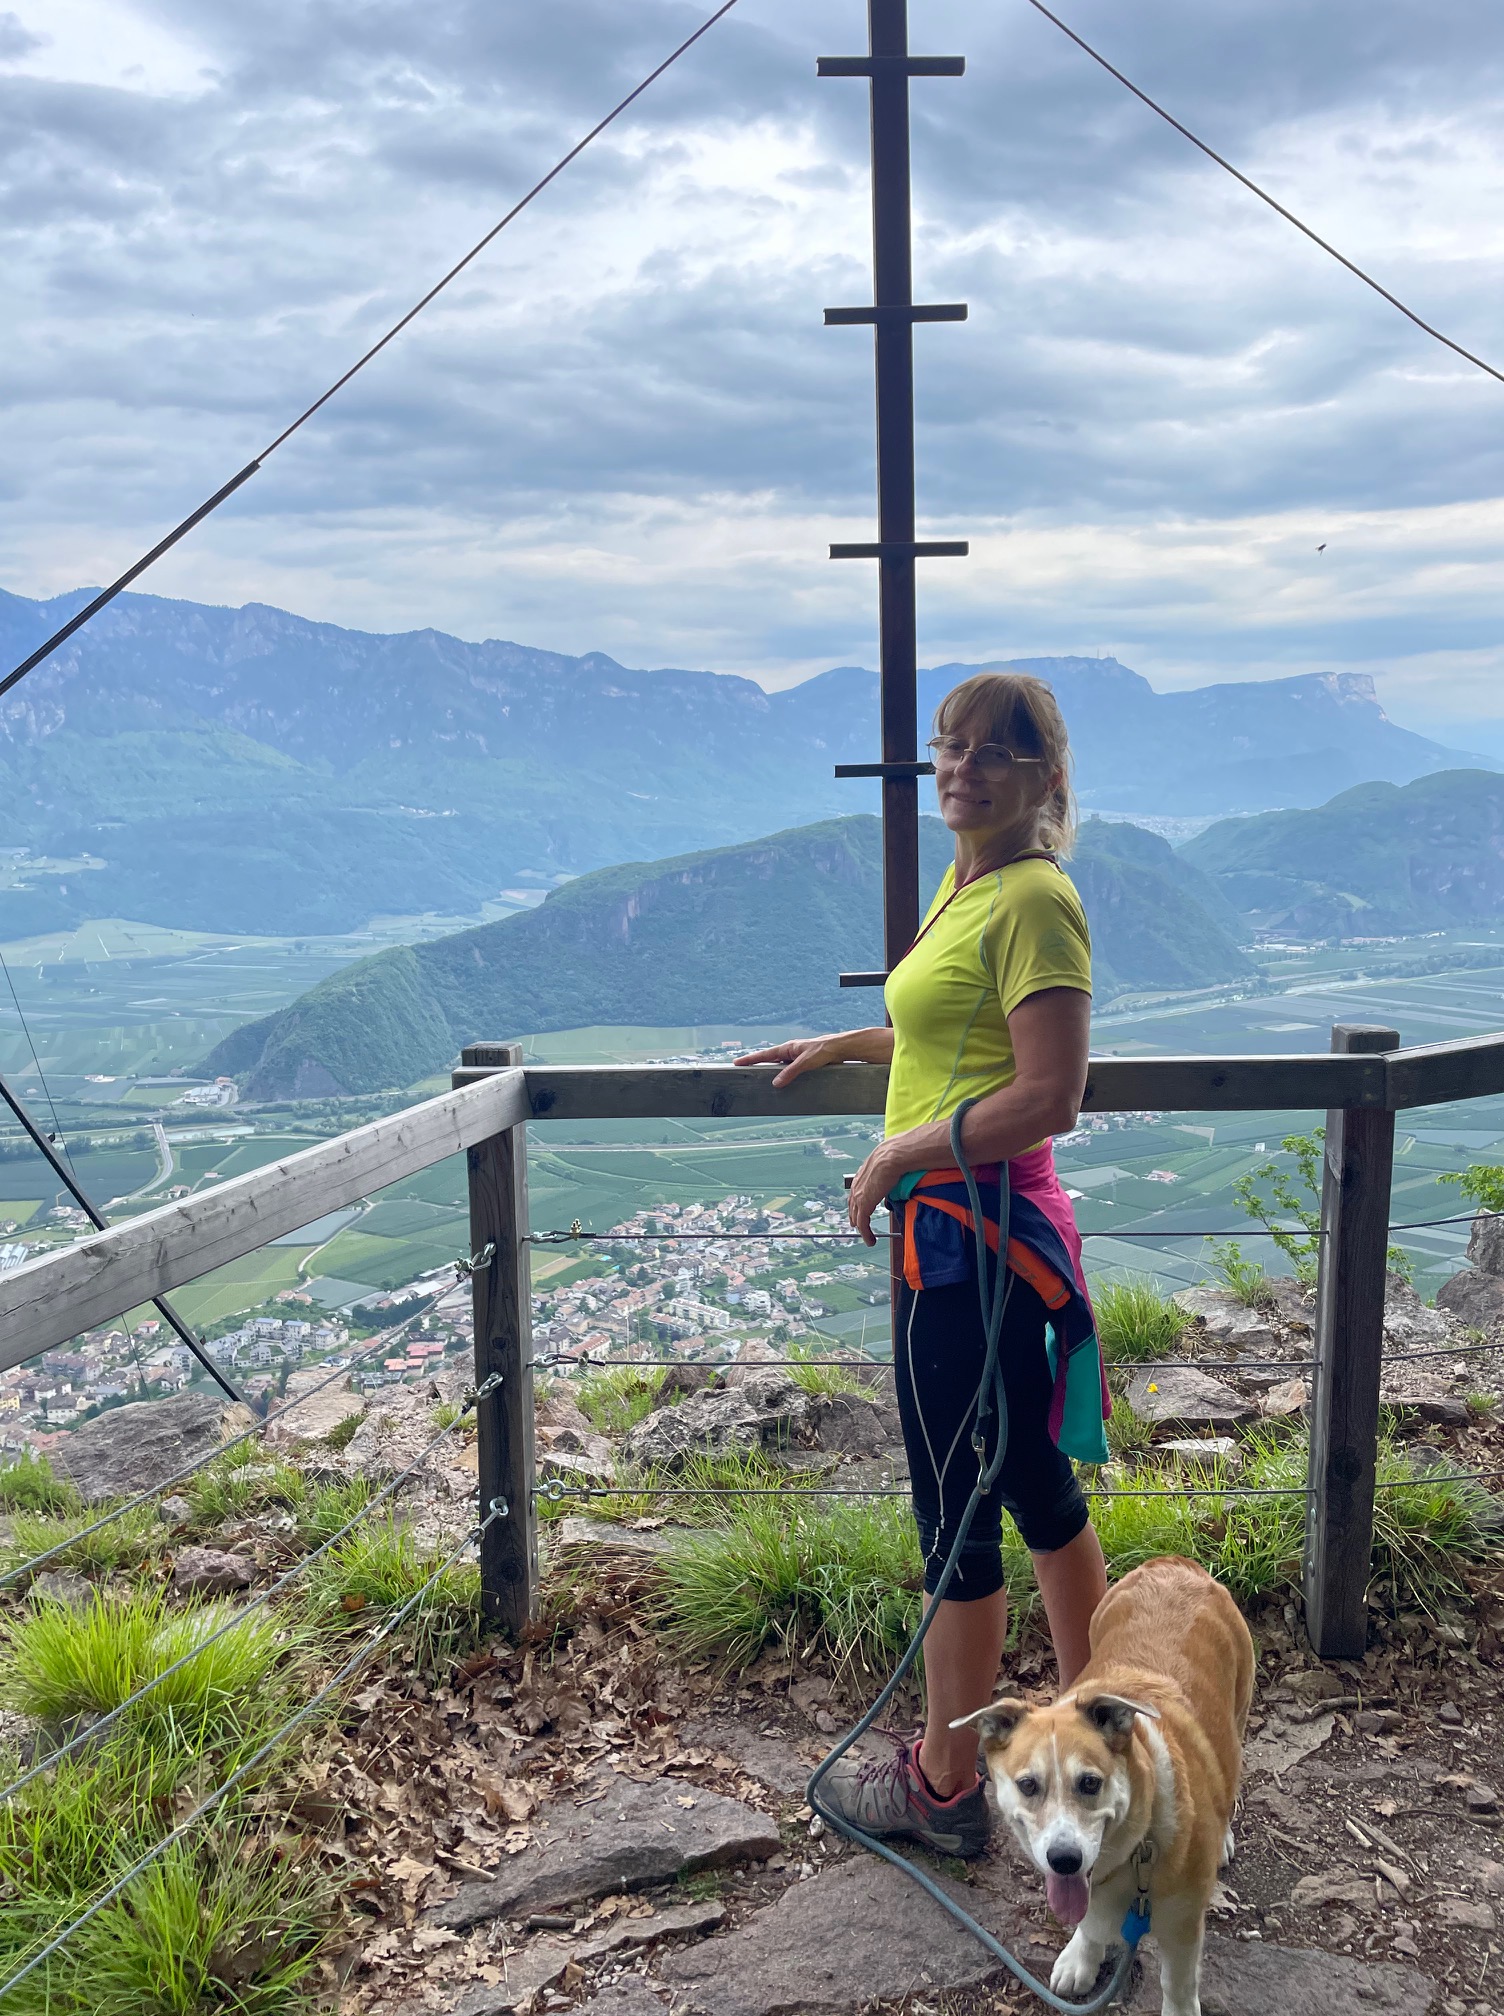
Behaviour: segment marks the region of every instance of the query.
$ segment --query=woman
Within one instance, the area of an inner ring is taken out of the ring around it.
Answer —
[[[997,1164],[1007,1162],[1013,1204],[1009,1294],[999,1353],[1008,1403],[1009,1439],[998,1486],[983,1501],[924,1646],[928,1726],[889,1761],[842,1760],[825,1781],[824,1796],[869,1833],[914,1837],[942,1854],[976,1854],[990,1826],[972,1731],[948,1726],[994,1699],[1008,1620],[999,1535],[1005,1507],[1030,1549],[1064,1687],[1087,1662],[1089,1621],[1107,1586],[1103,1559],[1068,1453],[1101,1461],[1104,1398],[1072,1211],[1055,1175],[1049,1137],[1074,1125],[1087,1074],[1091,976],[1089,933],[1077,893],[1059,865],[1075,830],[1066,731],[1051,689],[1024,674],[981,674],[956,687],[939,706],[932,744],[941,816],[955,837],[955,855],[912,949],[889,976],[884,994],[892,1026],[785,1043],[738,1061],[782,1064],[774,1086],[842,1060],[890,1064],[884,1139],[858,1172],[849,1196],[850,1221],[871,1245],[871,1215],[887,1198],[904,1233],[904,1281],[895,1315],[895,1375],[929,1592],[933,1594],[978,1474],[970,1438],[985,1348],[969,1216],[950,1144],[951,1115],[968,1099],[961,1140],[992,1225],[1000,1208]],[[1089,1341],[1093,1423],[1062,1433],[1063,1360],[1076,1342]]]

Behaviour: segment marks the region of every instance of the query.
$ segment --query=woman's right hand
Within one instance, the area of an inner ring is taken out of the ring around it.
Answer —
[[[738,1057],[734,1062],[739,1066],[777,1064],[783,1067],[772,1082],[775,1089],[783,1088],[804,1072],[844,1060],[839,1038],[817,1037],[802,1039],[793,1039]]]

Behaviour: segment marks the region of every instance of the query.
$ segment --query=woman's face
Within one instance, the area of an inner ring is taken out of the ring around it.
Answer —
[[[989,837],[1030,833],[1054,780],[1042,762],[1016,761],[999,775],[993,765],[985,767],[977,761],[976,751],[1000,746],[990,738],[983,723],[959,727],[942,740],[964,746],[959,756],[943,747],[935,749],[936,785],[942,819],[952,832],[983,840]]]

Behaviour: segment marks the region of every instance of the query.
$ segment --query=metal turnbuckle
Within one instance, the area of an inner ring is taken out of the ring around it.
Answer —
[[[467,1257],[457,1257],[453,1263],[458,1279],[464,1280],[489,1267],[495,1258],[496,1250],[494,1242],[489,1242],[479,1253]]]

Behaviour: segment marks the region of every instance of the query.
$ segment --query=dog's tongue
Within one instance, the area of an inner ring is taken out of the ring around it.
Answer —
[[[1061,1924],[1068,1927],[1076,1927],[1084,1918],[1089,1907],[1090,1889],[1087,1878],[1079,1874],[1069,1876],[1050,1873],[1047,1877],[1047,1902],[1052,1913]]]

